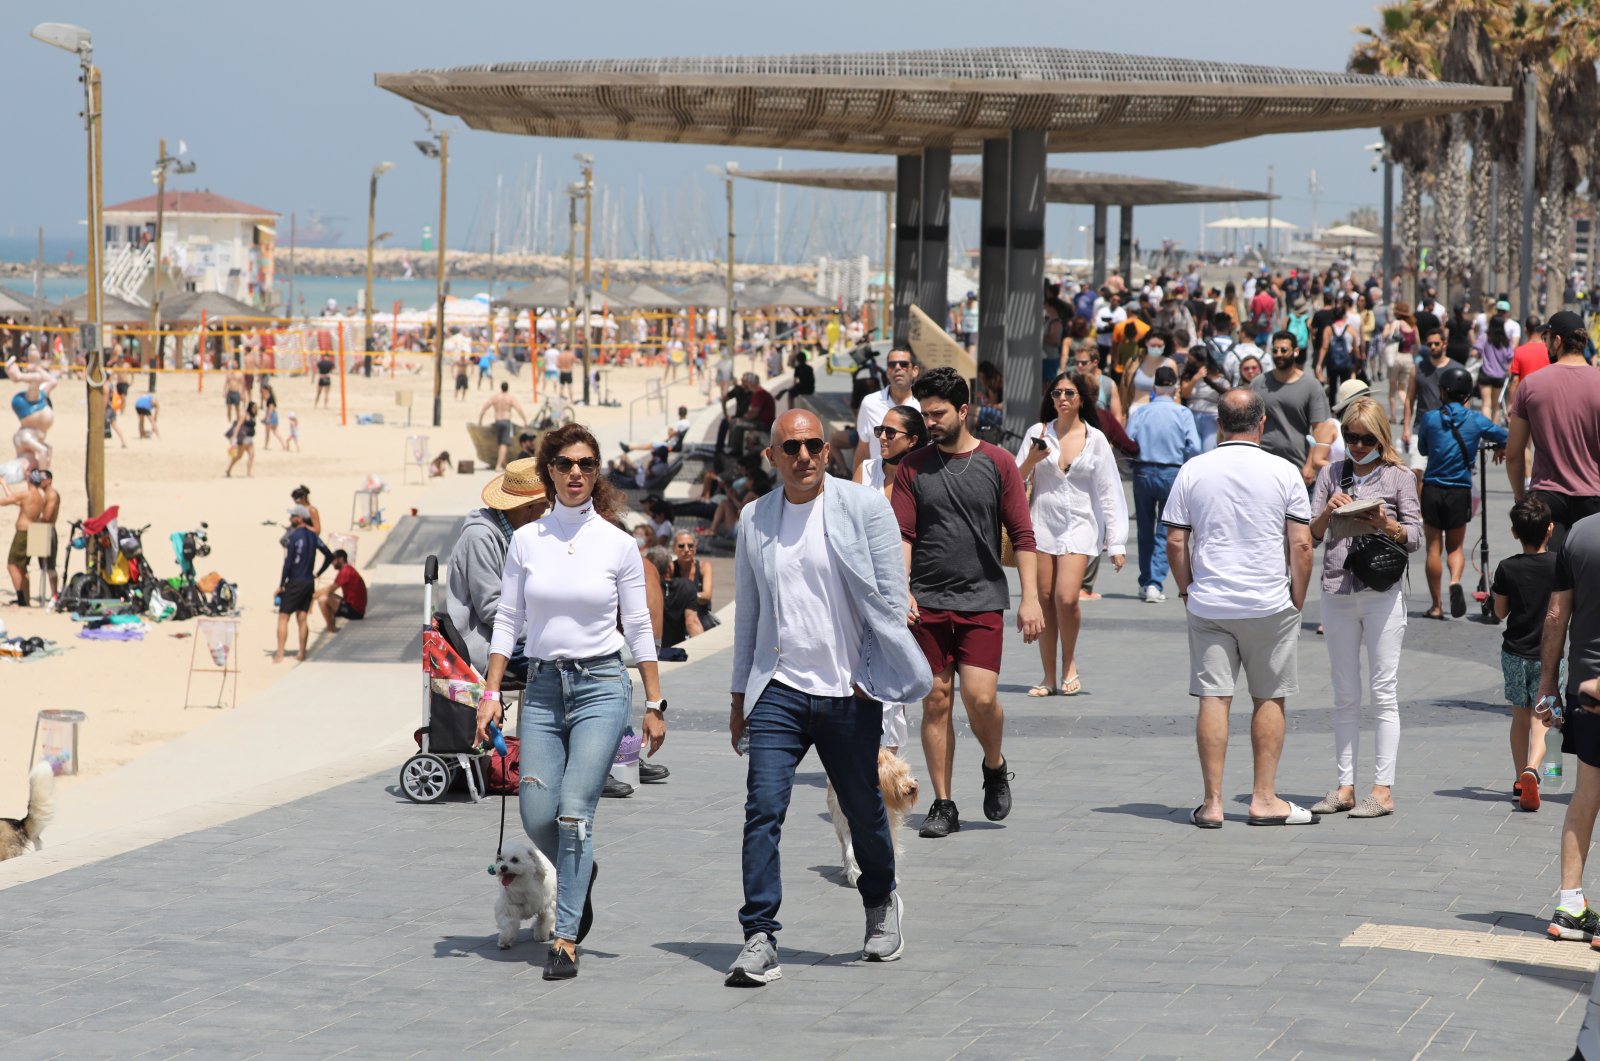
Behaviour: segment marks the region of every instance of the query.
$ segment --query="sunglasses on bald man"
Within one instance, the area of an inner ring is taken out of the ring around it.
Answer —
[[[815,456],[819,454],[826,443],[823,439],[816,437],[804,439],[789,439],[780,444],[779,448],[789,457],[795,457],[799,455],[802,445],[810,455]]]

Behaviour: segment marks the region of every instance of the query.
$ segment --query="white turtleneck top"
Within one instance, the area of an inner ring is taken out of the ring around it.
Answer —
[[[585,659],[621,651],[625,638],[637,662],[657,660],[646,595],[642,560],[634,537],[598,516],[590,503],[573,509],[558,502],[546,516],[517,530],[510,541],[490,652],[508,657],[526,624],[526,657],[540,660]]]

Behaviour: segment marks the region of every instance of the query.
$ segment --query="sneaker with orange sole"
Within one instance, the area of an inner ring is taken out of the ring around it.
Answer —
[[[1539,777],[1538,772],[1530,768],[1523,771],[1517,784],[1519,804],[1524,811],[1537,811],[1541,804],[1539,789]]]

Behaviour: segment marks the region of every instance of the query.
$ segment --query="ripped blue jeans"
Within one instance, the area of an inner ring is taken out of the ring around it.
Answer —
[[[630,714],[632,681],[618,654],[579,660],[531,660],[518,723],[521,758],[520,812],[527,835],[556,868],[558,884],[555,936],[571,941],[576,937],[593,863],[593,821],[599,797]]]

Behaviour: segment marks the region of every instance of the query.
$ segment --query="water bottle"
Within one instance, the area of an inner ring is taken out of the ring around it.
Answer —
[[[1545,754],[1540,769],[1540,793],[1562,792],[1564,788],[1563,755],[1560,749],[1560,733],[1552,733],[1547,737]]]

